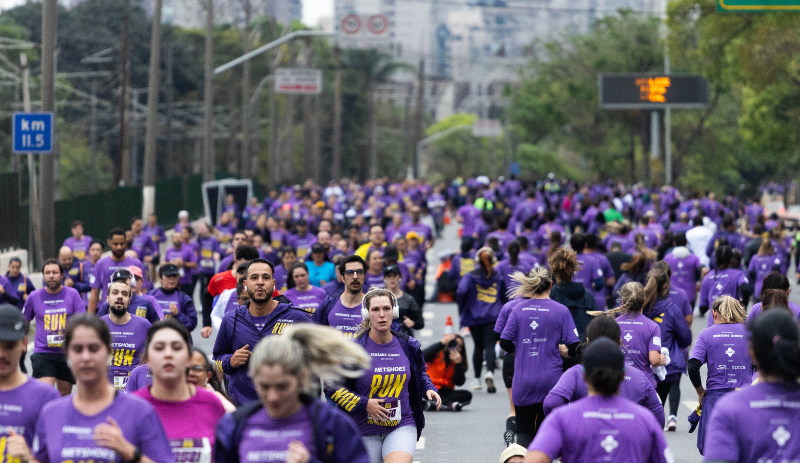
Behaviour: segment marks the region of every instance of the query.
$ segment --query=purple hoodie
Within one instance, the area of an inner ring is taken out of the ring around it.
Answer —
[[[458,306],[462,309],[460,321],[461,326],[473,326],[485,323],[495,323],[502,307],[507,300],[507,290],[504,278],[499,272],[493,271],[490,277],[486,277],[484,270],[480,268],[465,275],[459,283],[456,294]]]

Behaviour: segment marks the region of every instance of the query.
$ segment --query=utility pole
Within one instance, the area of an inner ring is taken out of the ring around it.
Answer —
[[[166,58],[166,95],[167,99],[166,104],[166,135],[167,139],[166,148],[166,154],[163,165],[165,169],[165,176],[171,179],[173,170],[173,141],[172,132],[173,110],[174,89],[173,68],[173,43],[171,39],[166,48],[167,55]]]
[[[155,211],[155,188],[158,128],[158,106],[160,85],[161,19],[162,0],[154,0],[154,6],[149,71],[147,116],[146,123],[145,147],[143,177],[143,207],[141,217],[147,217]]]
[[[424,58],[421,58],[418,69],[416,103],[414,123],[414,140],[415,146],[419,141],[423,139],[424,130],[423,130],[424,98],[425,82],[424,78],[425,68],[425,63]],[[420,166],[420,160],[419,158],[420,152],[419,148],[414,150],[413,160],[414,178],[419,180],[421,173],[419,168]]]
[[[121,58],[120,105],[119,156],[117,167],[116,183],[124,182],[126,184],[130,184],[129,145],[129,138],[128,129],[130,122],[130,117],[128,109],[128,90],[130,86],[129,25],[130,9],[129,2],[126,2],[125,10],[123,15],[121,35],[122,35]]]
[[[269,183],[269,187],[276,187],[281,179],[281,170],[279,150],[280,150],[278,123],[278,114],[276,96],[274,85],[269,85],[268,101],[269,123],[268,167]]]
[[[251,82],[251,69],[250,60],[243,62],[242,97],[242,136],[239,167],[240,169],[240,178],[245,179],[251,177],[249,166],[250,162],[249,151],[249,121],[250,115],[249,106],[249,94]],[[245,16],[245,21],[243,33],[243,49],[245,55],[250,51],[250,25],[252,10],[252,6],[249,0],[243,0],[243,4]]]
[[[91,91],[91,106],[90,139],[91,158],[90,165],[90,189],[91,193],[96,193],[97,189],[97,98],[96,98],[98,82],[93,80]]]
[[[341,179],[342,173],[341,169],[342,167],[342,69],[341,50],[337,45],[335,48],[335,59],[336,67],[334,79],[334,104],[332,145],[332,155],[331,178],[337,180]]]
[[[57,31],[57,0],[43,0],[42,19],[41,83],[42,111],[54,112],[55,106],[55,54]],[[58,137],[55,135],[53,142],[53,153],[40,156],[41,180],[41,202],[39,206],[41,243],[39,252],[43,255],[51,255],[55,252],[54,207],[54,167],[55,159],[58,148]]]
[[[212,181],[214,178],[214,152],[213,129],[213,19],[213,0],[207,0],[207,14],[205,44],[204,79],[204,130],[202,170],[204,181]]]
[[[39,218],[38,190],[35,165],[33,155],[28,152],[27,157],[29,176],[29,238],[28,243],[29,253],[28,258],[29,269],[35,268],[43,262],[43,249],[41,245],[41,230]],[[23,71],[23,110],[26,112],[32,112],[30,92],[30,71],[27,60],[27,56],[24,52],[20,54],[21,67]]]

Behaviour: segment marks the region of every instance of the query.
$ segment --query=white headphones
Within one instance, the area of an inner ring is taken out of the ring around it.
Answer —
[[[396,296],[390,291],[384,288],[372,287],[374,288],[370,288],[362,299],[361,307],[362,320],[369,320],[369,311],[366,306],[367,295],[373,291],[382,290],[388,292],[392,303],[393,319],[399,319],[399,308]]]

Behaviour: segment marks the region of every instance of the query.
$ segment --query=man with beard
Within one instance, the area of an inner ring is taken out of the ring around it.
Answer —
[[[125,252],[127,248],[126,235],[124,230],[120,228],[115,228],[110,231],[107,243],[111,250],[112,254],[97,261],[94,268],[94,277],[90,279],[91,293],[89,299],[88,312],[92,314],[96,313],[99,304],[105,301],[105,296],[111,277],[115,271],[134,265],[145,271],[144,267],[138,259],[131,257],[126,257]]]
[[[136,289],[141,287],[143,282],[141,270],[138,267],[132,266],[127,269],[122,269],[117,271],[112,275],[111,282],[123,281],[131,286],[131,292],[127,309],[129,313],[145,319],[152,324],[163,318],[163,313],[160,312],[160,308],[153,304],[158,304],[157,300],[148,295],[140,294]],[[110,313],[110,305],[114,303],[109,299],[98,308],[97,316],[104,317]],[[135,280],[136,284],[132,284]]]
[[[193,299],[179,288],[179,281],[180,275],[178,267],[175,264],[169,263],[162,265],[159,269],[159,278],[162,286],[149,292],[158,302],[165,319],[175,319],[186,327],[189,332],[193,331],[198,323],[196,310],[194,304]]]
[[[64,246],[60,248],[58,255],[58,260],[61,265],[64,272],[62,279],[62,284],[74,288],[80,293],[82,297],[91,289],[88,280],[88,276],[84,271],[83,261],[75,260],[73,252],[70,248]]]
[[[51,258],[45,260],[42,272],[45,287],[31,293],[24,304],[23,315],[27,321],[36,320],[36,329],[34,341],[34,353],[31,358],[33,377],[51,385],[57,384],[58,389],[62,396],[70,393],[75,380],[67,364],[63,348],[65,328],[69,319],[76,314],[85,313],[85,308],[77,290],[62,285],[63,270],[58,261]]]
[[[299,323],[311,323],[310,314],[292,305],[285,297],[272,298],[275,289],[274,268],[272,263],[260,258],[250,262],[244,284],[250,297],[250,303],[246,306],[240,306],[224,315],[214,347],[213,354],[217,367],[230,377],[228,389],[229,394],[237,406],[258,399],[253,383],[248,374],[248,365],[252,350],[265,336],[280,335],[286,327]]]
[[[140,364],[143,351],[145,346],[147,333],[151,325],[149,321],[128,312],[132,291],[130,285],[123,279],[116,279],[109,288],[108,299],[110,313],[101,318],[109,328],[111,334],[112,344],[111,357],[108,374],[109,380],[114,386],[116,390],[124,390],[131,371]]]
[[[36,422],[43,407],[47,403],[60,397],[57,391],[51,386],[28,377],[18,367],[28,343],[28,324],[17,307],[5,304],[0,306],[0,401],[4,406],[4,412],[0,417],[0,440],[5,450],[2,455],[4,461],[29,461],[33,459],[30,449],[32,444]]]

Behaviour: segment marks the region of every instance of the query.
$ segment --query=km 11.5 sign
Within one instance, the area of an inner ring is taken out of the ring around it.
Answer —
[[[680,109],[701,108],[706,106],[709,100],[708,85],[702,76],[682,75],[624,74],[603,74],[598,77],[600,107],[606,109],[630,109],[637,110],[667,108]]]
[[[43,154],[52,152],[53,133],[54,129],[53,124],[53,112],[14,112],[13,117],[12,126],[13,152],[18,154],[35,153]]]

